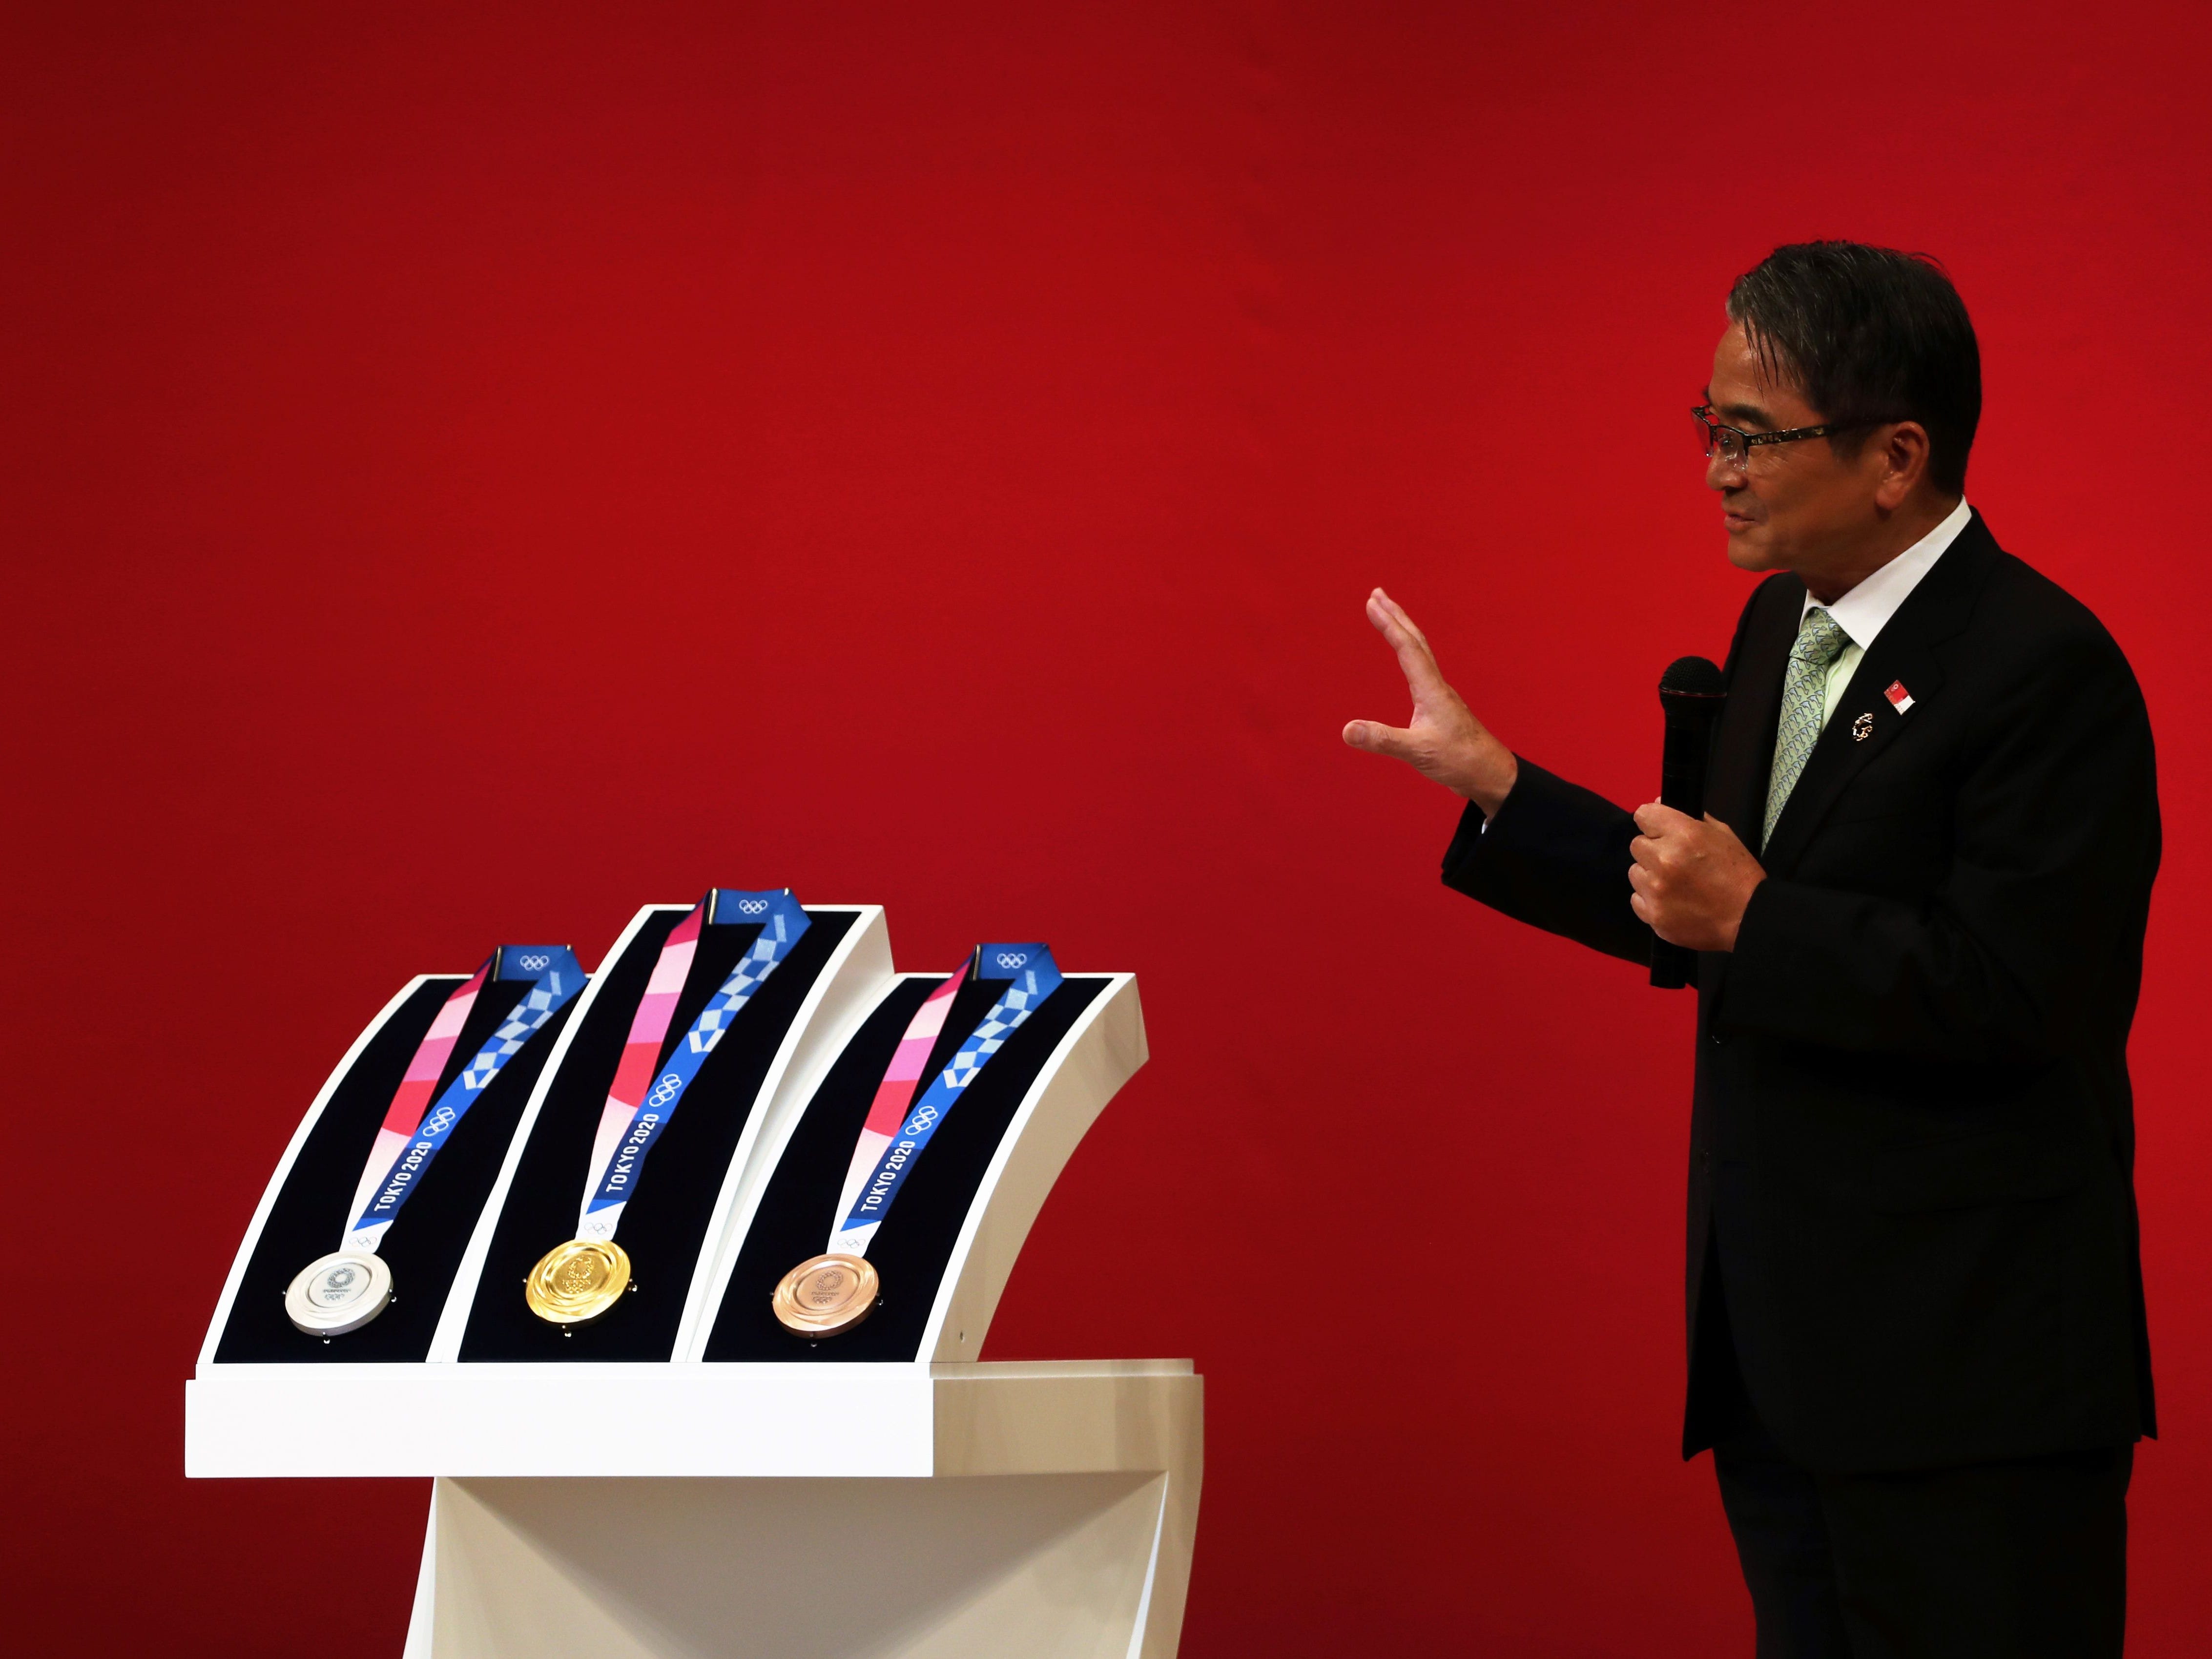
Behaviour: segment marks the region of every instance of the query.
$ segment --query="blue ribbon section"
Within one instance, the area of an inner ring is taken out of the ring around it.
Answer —
[[[715,889],[708,896],[706,921],[710,927],[758,923],[762,932],[679,1042],[649,1090],[586,1206],[586,1216],[627,1202],[642,1163],[701,1068],[757,990],[768,979],[811,924],[789,889],[759,891]]]
[[[1005,1042],[1064,981],[1048,948],[1042,943],[979,945],[971,960],[970,976],[977,981],[1010,977],[1011,982],[943,1070],[931,1079],[920,1099],[915,1103],[838,1231],[842,1233],[884,1218],[918,1157],[965,1091]]]
[[[531,986],[491,1037],[430,1107],[411,1141],[399,1153],[369,1205],[348,1231],[350,1234],[393,1220],[428,1167],[478,1097],[507,1064],[562,1006],[582,989],[587,980],[571,949],[565,945],[501,945],[494,952],[494,970],[487,984],[525,982]]]

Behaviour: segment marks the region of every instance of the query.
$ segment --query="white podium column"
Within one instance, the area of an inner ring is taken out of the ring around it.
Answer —
[[[1184,1361],[933,1365],[927,1448],[882,1448],[891,1462],[915,1465],[902,1451],[926,1451],[930,1474],[439,1478],[406,1659],[983,1659],[991,1655],[1170,1659],[1179,1639],[1201,1479],[1201,1383]],[[785,1466],[812,1461],[788,1445],[775,1455]]]

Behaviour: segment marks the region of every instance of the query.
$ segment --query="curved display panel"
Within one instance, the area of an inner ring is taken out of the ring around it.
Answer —
[[[457,1355],[463,1361],[651,1361],[671,1358],[698,1260],[708,1243],[728,1169],[799,1018],[862,912],[850,908],[807,908],[808,927],[712,1051],[642,1169],[623,1217],[619,1240],[634,1264],[634,1288],[594,1324],[556,1327],[532,1315],[523,1296],[523,1281],[546,1251],[576,1235],[579,1205],[603,1106],[659,949],[689,907],[651,907],[597,975],[537,1108],[484,1250]],[[662,1061],[760,933],[757,923],[704,926],[662,1047]]]
[[[219,1314],[211,1359],[219,1364],[403,1362],[425,1359],[446,1301],[526,1103],[574,1006],[562,1006],[485,1088],[417,1185],[378,1251],[391,1267],[396,1294],[380,1316],[359,1329],[335,1338],[307,1334],[294,1327],[284,1309],[284,1290],[299,1270],[340,1243],[363,1163],[419,1042],[463,975],[422,978],[388,1006],[333,1077],[287,1165],[281,1166],[258,1231],[249,1233],[235,1294]],[[435,1085],[441,1092],[509,1014],[513,995],[478,996]]]
[[[940,1289],[1000,1146],[1030,1093],[1114,976],[1070,974],[978,1074],[915,1162],[896,1204],[867,1250],[883,1283],[882,1304],[863,1324],[835,1337],[814,1340],[787,1331],[771,1313],[771,1294],[789,1268],[823,1250],[860,1127],[908,1020],[944,976],[908,976],[895,983],[848,1042],[776,1156],[716,1305],[702,1356],[709,1362],[912,1362],[920,1358]],[[980,977],[961,986],[921,1075],[941,1071],[1010,981]]]

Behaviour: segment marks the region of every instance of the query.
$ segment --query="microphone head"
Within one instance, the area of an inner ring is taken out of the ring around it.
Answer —
[[[1720,697],[1724,695],[1724,683],[1721,669],[1710,659],[1698,656],[1686,656],[1673,662],[1665,671],[1658,687],[1661,696]]]

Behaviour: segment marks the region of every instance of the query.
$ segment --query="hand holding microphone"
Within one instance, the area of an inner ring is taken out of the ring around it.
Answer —
[[[1640,834],[1632,843],[1632,909],[1657,933],[1651,960],[1651,984],[1677,989],[1694,977],[1693,951],[1732,950],[1749,896],[1765,872],[1727,824],[1704,815],[1705,773],[1714,723],[1726,699],[1722,672],[1708,659],[1689,656],[1669,665],[1660,684],[1666,725],[1661,800],[1639,807],[1634,817]]]
[[[1766,873],[1728,825],[1710,817],[1697,820],[1656,801],[1639,807],[1634,816],[1641,834],[1632,844],[1632,909],[1657,933],[1662,942],[1688,951],[1731,951],[1751,894]]]
[[[1638,836],[1632,842],[1632,908],[1660,935],[1653,954],[1653,983],[1676,988],[1687,982],[1694,950],[1729,951],[1752,890],[1764,877],[1763,870],[1726,825],[1702,816],[1705,763],[1713,720],[1722,704],[1720,671],[1704,659],[1685,659],[1670,668],[1661,690],[1668,720],[1661,800],[1638,810]],[[1355,748],[1401,760],[1474,804],[1488,817],[1495,813],[1517,780],[1518,763],[1444,679],[1425,637],[1403,609],[1378,587],[1366,601],[1367,618],[1395,651],[1414,706],[1407,727],[1357,720],[1344,727],[1344,742]]]

